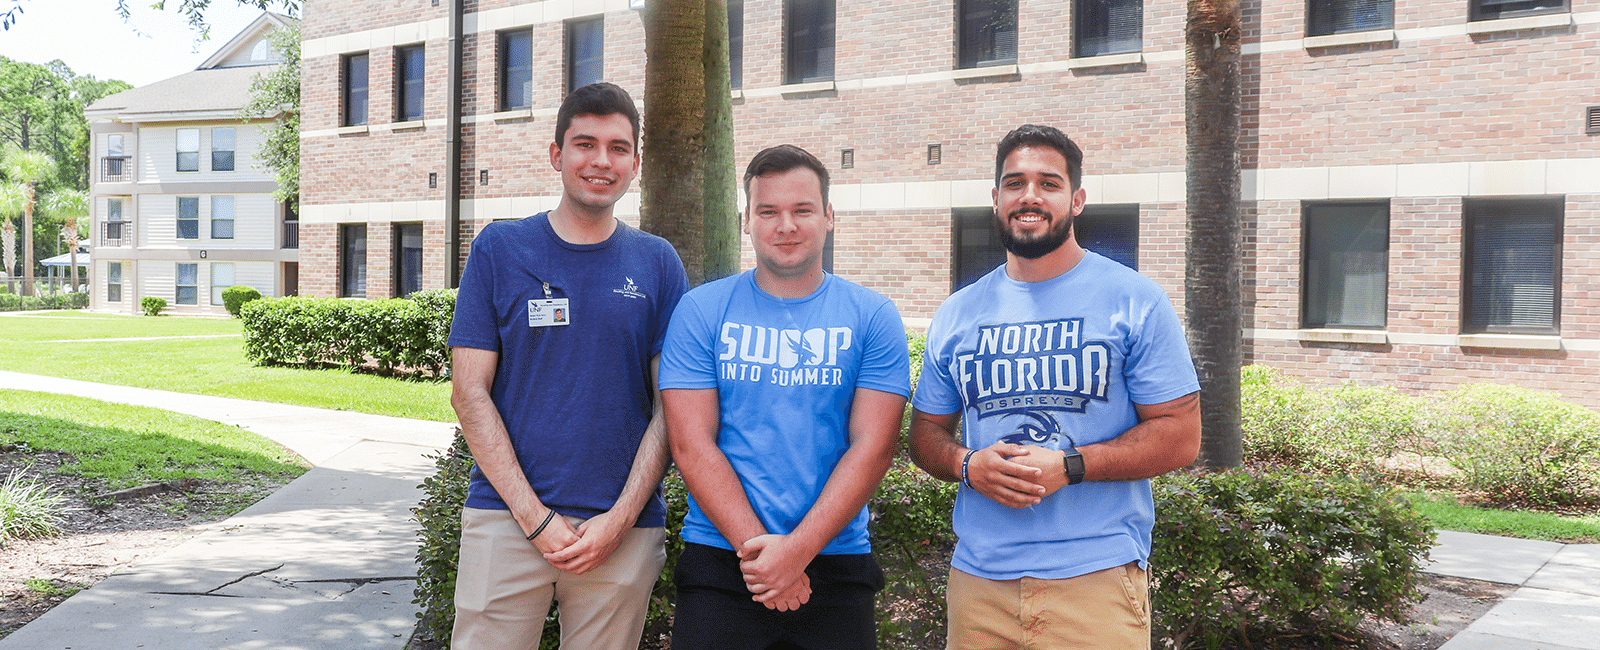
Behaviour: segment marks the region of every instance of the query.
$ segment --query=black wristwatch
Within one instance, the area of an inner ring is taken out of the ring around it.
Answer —
[[[1075,448],[1070,447],[1064,450],[1064,471],[1069,485],[1076,485],[1083,481],[1085,473],[1085,467],[1083,457]]]

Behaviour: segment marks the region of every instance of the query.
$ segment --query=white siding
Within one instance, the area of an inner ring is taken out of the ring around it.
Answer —
[[[138,130],[138,154],[137,163],[140,181],[185,182],[212,180],[237,181],[272,180],[270,171],[258,167],[256,153],[264,139],[261,128],[266,122],[261,120],[247,125],[236,120],[198,123],[188,123],[177,126],[143,127]],[[212,127],[233,127],[235,131],[235,162],[233,171],[211,172]],[[199,172],[176,172],[176,138],[178,128],[198,128],[200,137]]]
[[[249,286],[254,288],[261,292],[264,297],[275,297],[279,294],[276,286],[277,270],[277,262],[235,262],[235,284]]]
[[[275,245],[278,204],[270,194],[233,194],[235,212],[234,239],[212,239],[210,222],[212,203],[210,194],[159,195],[151,194],[140,196],[138,227],[141,246],[273,250]],[[178,196],[197,196],[199,205],[199,239],[176,239],[178,203]]]
[[[125,296],[136,300],[148,296],[159,297],[167,301],[169,308],[175,305],[175,262],[149,260],[138,263],[139,291],[139,296]],[[125,281],[128,276],[125,269]]]
[[[139,246],[163,246],[168,247],[180,244],[180,240],[176,240],[177,195],[142,195],[138,201],[138,235]],[[182,245],[188,246],[197,244],[199,240],[181,240]],[[207,209],[202,201],[202,212]]]

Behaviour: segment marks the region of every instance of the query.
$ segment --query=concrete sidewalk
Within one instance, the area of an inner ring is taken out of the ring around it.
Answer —
[[[419,482],[433,471],[425,455],[450,444],[451,424],[113,386],[0,371],[0,387],[68,394],[164,409],[242,426],[281,443],[315,463],[316,468],[264,500],[168,552],[117,573],[72,598],[0,642],[0,650],[247,649],[402,649],[414,627],[415,527],[408,509],[420,499]],[[1600,650],[1600,545],[1572,545],[1442,531],[1426,572],[1517,585],[1519,589],[1443,646],[1444,650]]]
[[[415,529],[409,510],[420,500],[419,483],[434,471],[425,456],[450,444],[452,424],[106,385],[0,371],[0,388],[62,393],[174,411],[243,427],[283,444],[312,462],[316,467],[267,498],[227,520],[208,524],[200,535],[167,552],[112,575],[0,641],[0,650],[199,649],[402,649],[414,627]]]

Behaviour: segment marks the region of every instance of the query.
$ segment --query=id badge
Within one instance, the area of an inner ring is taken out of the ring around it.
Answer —
[[[528,324],[529,328],[563,326],[570,324],[571,313],[567,298],[558,299],[527,300]]]

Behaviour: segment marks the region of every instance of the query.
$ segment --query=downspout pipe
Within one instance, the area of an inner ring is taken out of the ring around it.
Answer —
[[[460,210],[461,188],[461,130],[463,71],[463,29],[465,0],[447,0],[450,5],[448,23],[447,114],[445,144],[446,151],[445,172],[446,186],[445,209],[446,233],[446,269],[449,288],[458,288],[461,275],[461,219]]]

